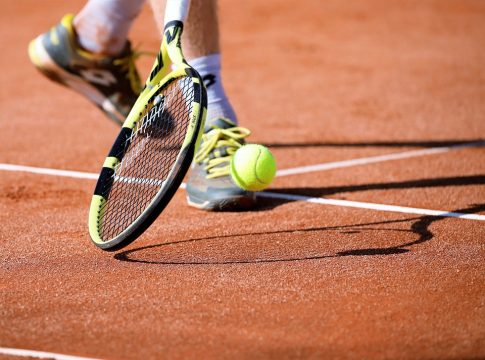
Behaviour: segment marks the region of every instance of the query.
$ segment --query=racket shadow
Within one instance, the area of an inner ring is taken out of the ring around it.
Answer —
[[[261,232],[233,233],[235,234],[193,238],[139,247],[117,253],[113,256],[117,261],[158,265],[215,265],[238,264],[259,264],[281,262],[296,262],[354,256],[387,256],[403,255],[412,251],[412,247],[432,240],[434,235],[429,228],[431,224],[447,218],[431,216],[423,216],[410,218],[322,227],[311,227],[298,229]],[[455,211],[469,213],[485,211],[485,204],[479,204]],[[401,242],[395,243],[397,237]]]

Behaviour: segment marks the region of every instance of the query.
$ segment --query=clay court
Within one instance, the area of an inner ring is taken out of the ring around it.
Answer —
[[[282,0],[220,1],[224,82],[242,124],[253,131],[248,141],[268,145],[277,159],[279,174],[272,186],[258,195],[260,206],[252,212],[207,213],[186,206],[184,189],[179,189],[171,203],[146,233],[131,245],[113,254],[101,251],[90,242],[86,218],[97,175],[119,128],[86,100],[39,75],[27,58],[27,42],[57,23],[64,13],[79,11],[84,1],[20,1],[2,3],[1,21],[0,154],[0,359],[39,357],[46,351],[53,358],[66,359],[59,354],[101,359],[218,358],[485,359],[485,46],[485,3],[479,0],[369,1],[306,0],[296,3]],[[157,51],[160,41],[148,6],[134,25],[131,38],[144,50]],[[154,58],[142,57],[137,64],[145,78]]]

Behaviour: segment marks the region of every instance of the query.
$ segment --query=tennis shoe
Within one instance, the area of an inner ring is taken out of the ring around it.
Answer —
[[[60,23],[47,32],[39,36],[30,42],[28,51],[31,62],[46,76],[52,80],[65,86],[81,94],[90,100],[110,118],[121,125],[130,111],[141,90],[140,79],[134,63],[138,54],[133,51],[129,42],[118,56],[97,55],[84,50],[78,42],[73,23],[74,15],[68,14],[63,17]]]
[[[225,118],[219,118],[206,124],[199,149],[196,154],[187,183],[187,201],[190,206],[206,210],[245,210],[254,206],[256,202],[256,197],[254,193],[239,188],[232,180],[230,174],[230,163],[233,155],[245,142],[245,138],[250,135],[250,131],[245,128],[236,126],[233,122]]]

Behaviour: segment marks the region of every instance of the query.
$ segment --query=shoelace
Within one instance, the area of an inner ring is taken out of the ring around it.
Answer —
[[[233,128],[224,129],[216,128],[203,135],[200,147],[195,157],[196,163],[206,163],[205,169],[208,174],[206,177],[208,179],[230,175],[230,163],[232,155],[243,145],[241,140],[250,135],[250,131],[248,129],[241,127],[231,127]],[[209,155],[219,148],[225,149],[225,155],[221,156],[215,153],[213,159]],[[220,166],[225,163],[227,164],[224,166]]]
[[[135,61],[141,56],[147,55],[148,56],[156,56],[154,53],[146,51],[139,51],[135,49],[131,53],[124,57],[119,58],[113,61],[113,65],[120,66],[121,70],[127,73],[127,78],[129,79],[131,88],[135,94],[139,94],[142,88],[140,80],[136,68]]]

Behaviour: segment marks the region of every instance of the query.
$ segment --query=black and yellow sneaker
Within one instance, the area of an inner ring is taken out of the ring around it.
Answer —
[[[73,24],[73,15],[69,14],[64,16],[59,24],[30,42],[28,51],[31,62],[45,75],[52,80],[70,88],[86,97],[118,124],[122,124],[131,109],[141,90],[141,83],[134,62],[137,56],[128,42],[121,54],[115,57],[96,55],[83,50],[77,41],[77,37]]]
[[[210,210],[245,210],[254,206],[256,202],[255,193],[240,189],[232,180],[230,174],[230,161],[235,151],[245,143],[244,139],[251,134],[248,129],[236,126],[232,121],[224,118],[219,118],[206,124],[199,149],[195,157],[186,187],[188,204],[199,209]]]

